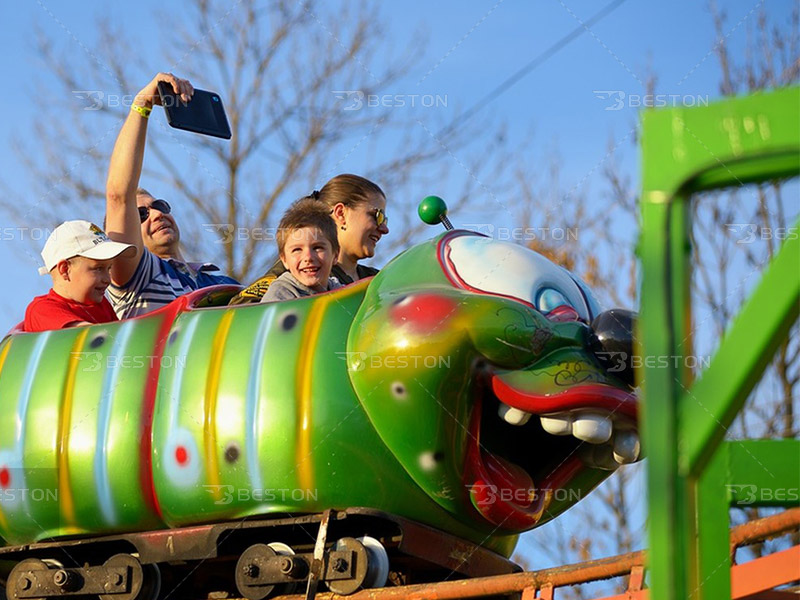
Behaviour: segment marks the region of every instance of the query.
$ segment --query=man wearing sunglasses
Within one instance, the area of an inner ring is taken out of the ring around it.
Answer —
[[[194,290],[218,284],[238,284],[235,279],[214,273],[220,269],[211,263],[194,263],[185,261],[180,250],[180,231],[169,203],[138,187],[142,167],[149,114],[154,104],[161,104],[157,88],[159,81],[165,81],[185,101],[189,101],[194,90],[190,83],[171,74],[160,73],[137,94],[117,140],[112,154],[107,183],[106,229],[109,239],[134,245],[137,251],[130,258],[118,258],[112,267],[111,276],[112,282],[107,292],[116,313],[120,319],[138,316],[164,306],[178,297]]]

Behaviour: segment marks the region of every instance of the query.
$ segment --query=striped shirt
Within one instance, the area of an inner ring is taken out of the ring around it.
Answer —
[[[174,259],[161,259],[144,248],[142,257],[131,279],[123,286],[110,285],[107,290],[107,295],[119,319],[131,318],[151,312],[171,302],[180,296],[197,289],[220,284],[239,284],[235,279],[222,275],[209,275],[208,271],[216,271],[220,269],[211,263],[187,263]]]

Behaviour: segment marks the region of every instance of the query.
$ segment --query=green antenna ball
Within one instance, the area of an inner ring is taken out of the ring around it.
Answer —
[[[447,213],[447,206],[444,200],[440,197],[432,195],[423,199],[420,203],[418,209],[418,213],[422,221],[430,225],[436,225],[442,222],[442,217],[445,217]]]

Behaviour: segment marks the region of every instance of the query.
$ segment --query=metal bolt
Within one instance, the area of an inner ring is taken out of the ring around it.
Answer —
[[[58,569],[53,576],[53,582],[60,590],[69,592],[70,591],[75,591],[82,586],[82,578],[74,572],[63,569]]]
[[[33,583],[31,579],[27,576],[25,576],[20,579],[19,585],[20,589],[24,591],[31,589]]]
[[[256,578],[259,574],[259,569],[257,565],[251,563],[243,566],[243,573],[247,576],[251,578]]]
[[[293,562],[290,558],[286,557],[282,557],[279,562],[279,567],[280,571],[284,574],[288,574],[292,571],[294,566]]]
[[[348,568],[348,563],[346,559],[340,558],[336,558],[333,564],[333,570],[337,572],[341,573],[345,572]]]
[[[121,586],[124,582],[124,578],[122,574],[120,573],[115,573],[112,579],[112,581],[113,585],[117,586]]]

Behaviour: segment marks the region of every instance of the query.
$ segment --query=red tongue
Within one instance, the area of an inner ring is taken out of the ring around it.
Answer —
[[[524,469],[512,463],[485,450],[481,449],[481,455],[483,463],[491,476],[491,481],[500,488],[496,492],[500,499],[510,501],[519,506],[528,507],[531,503],[534,491],[534,485],[531,478]]]

